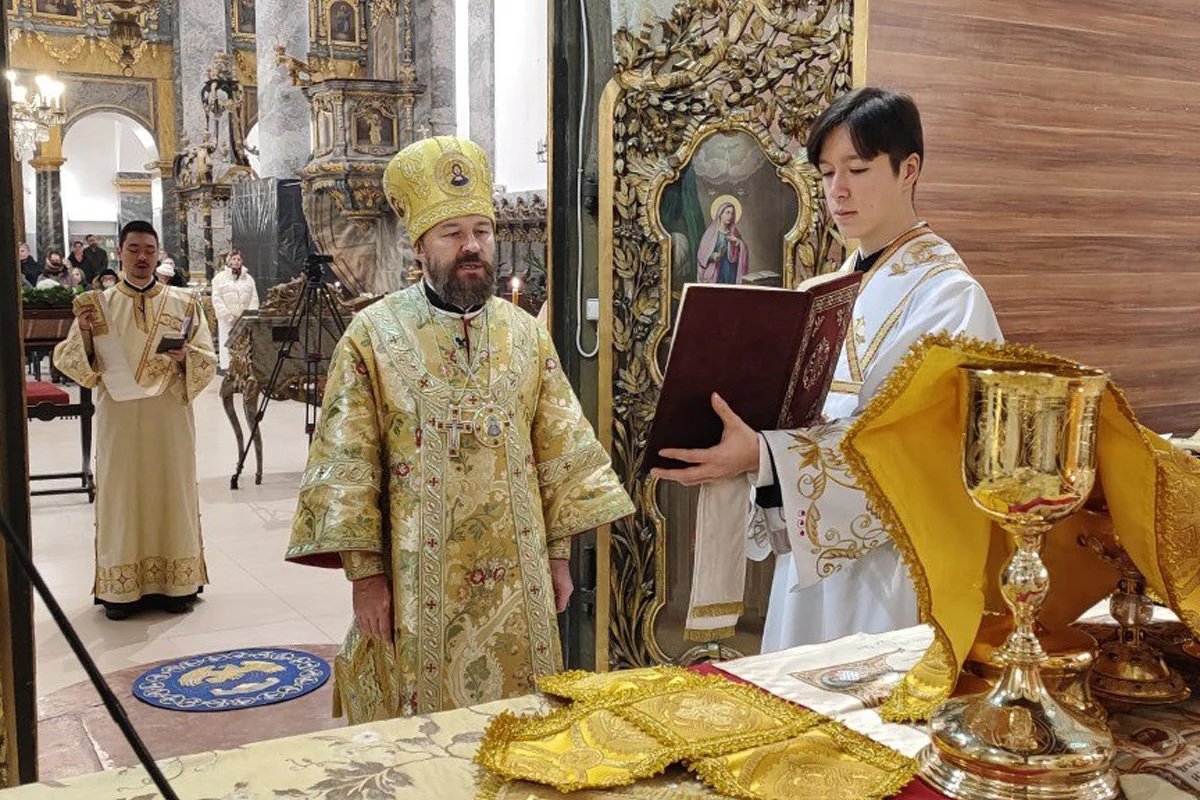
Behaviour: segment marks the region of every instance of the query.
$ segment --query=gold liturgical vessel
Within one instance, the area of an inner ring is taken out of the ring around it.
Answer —
[[[1096,461],[1095,444],[1101,397],[1108,381],[1105,373],[1066,366],[1060,370],[965,369],[966,430],[963,454],[963,478],[973,502],[1015,538],[1016,550],[1000,578],[1001,592],[1013,614],[1013,631],[996,655],[1005,668],[991,691],[945,701],[930,720],[931,745],[921,752],[921,776],[943,794],[964,800],[1105,800],[1118,796],[1117,776],[1110,766],[1115,744],[1103,721],[1068,710],[1048,693],[1040,671],[1047,657],[1033,627],[1049,588],[1049,575],[1040,555],[1047,530],[1082,506],[1094,486]]]
[[[1143,628],[1153,620],[1153,604],[1146,595],[1146,582],[1128,554],[1113,535],[1102,537],[1090,535],[1083,538],[1083,543],[1117,568],[1120,576],[1117,589],[1110,598],[1109,611],[1120,627],[1117,638],[1106,642],[1100,649],[1099,656],[1091,675],[1091,689],[1102,698],[1133,704],[1165,704],[1186,700],[1191,693],[1183,677],[1167,665],[1158,649],[1145,639]],[[1111,520],[1105,512],[1085,509],[1085,513],[1111,528]]]

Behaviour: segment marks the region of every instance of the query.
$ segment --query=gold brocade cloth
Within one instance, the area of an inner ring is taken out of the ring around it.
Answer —
[[[961,475],[965,411],[961,399],[961,366],[991,367],[1075,365],[1070,361],[1033,348],[933,335],[921,340],[895,369],[844,438],[843,451],[851,471],[907,563],[916,589],[922,621],[934,627],[934,643],[882,706],[883,717],[896,722],[923,719],[950,694],[985,613],[1005,610],[998,589],[999,572],[1010,554],[1009,537],[977,510],[965,491]],[[1146,578],[1150,590],[1162,596],[1194,633],[1200,634],[1200,463],[1139,425],[1123,393],[1111,383],[1103,398],[1097,442],[1098,476],[1120,543]],[[1051,577],[1051,589],[1038,621],[1049,631],[1063,628],[1112,591],[1117,574],[1081,541],[1083,515],[1076,515],[1049,531],[1043,556]]]
[[[475,760],[497,777],[545,784],[563,792],[624,786],[658,775],[674,764],[682,764],[709,786],[725,795],[753,800],[781,800],[800,796],[819,783],[828,800],[865,800],[890,796],[900,791],[915,775],[917,763],[837,723],[749,686],[672,667],[659,667],[606,674],[572,672],[541,678],[538,682],[541,691],[572,701],[568,706],[543,716],[519,718],[504,712],[490,724]]]

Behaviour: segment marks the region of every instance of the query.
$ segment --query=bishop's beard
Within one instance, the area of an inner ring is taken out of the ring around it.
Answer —
[[[442,300],[464,311],[483,304],[494,295],[496,271],[495,264],[476,256],[460,256],[452,264],[444,265],[431,259],[425,269],[425,275],[431,286]],[[483,268],[483,276],[466,275],[460,274],[459,267],[471,267],[479,266]]]

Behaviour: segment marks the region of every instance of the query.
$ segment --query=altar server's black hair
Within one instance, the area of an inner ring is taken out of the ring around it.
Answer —
[[[915,152],[924,163],[923,134],[919,111],[914,101],[907,95],[873,87],[862,87],[835,100],[813,124],[806,145],[808,160],[815,166],[819,164],[822,148],[829,135],[839,126],[845,125],[857,152],[863,159],[873,159],[881,153],[888,154],[894,173],[899,173],[899,164]]]

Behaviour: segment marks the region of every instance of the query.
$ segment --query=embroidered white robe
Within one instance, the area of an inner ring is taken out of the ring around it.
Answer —
[[[792,553],[778,556],[762,644],[763,652],[830,640],[855,633],[877,633],[918,624],[916,597],[906,569],[880,521],[868,510],[865,495],[852,479],[841,453],[842,436],[896,365],[922,336],[940,331],[1000,342],[1002,335],[989,300],[951,245],[922,224],[893,241],[864,278],[854,308],[854,319],[835,371],[833,386],[823,409],[827,423],[800,430],[762,432],[758,485],[769,484],[771,471],[778,479],[784,507],[767,513],[776,526],[783,522]],[[747,554],[756,561],[766,557],[770,549],[764,536],[748,539]],[[841,268],[850,271],[859,258],[855,253]]]

